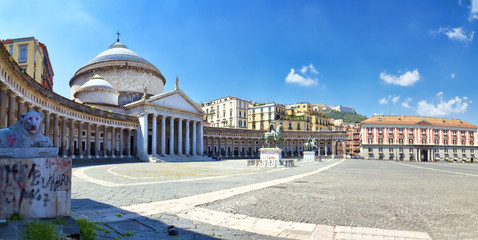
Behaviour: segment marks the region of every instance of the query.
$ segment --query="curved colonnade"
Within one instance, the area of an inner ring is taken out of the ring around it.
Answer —
[[[136,131],[138,124],[137,118],[129,116],[91,108],[74,102],[48,90],[28,76],[10,56],[6,49],[1,49],[0,56],[0,128],[4,128],[15,123],[23,113],[31,110],[42,111],[44,115],[42,133],[52,139],[54,146],[59,148],[59,155],[64,157],[83,158],[90,158],[134,156],[136,152]]]
[[[259,150],[263,144],[262,136],[264,131],[240,129],[217,128],[213,127],[204,127],[204,147],[205,151],[208,156],[234,157],[240,158],[253,157],[259,157]],[[332,156],[345,154],[345,145],[347,134],[343,131],[286,131],[282,133],[286,140],[283,144],[278,146],[283,149],[283,157],[289,157],[300,156],[303,151],[303,145],[309,137],[317,140],[318,152],[321,156]]]

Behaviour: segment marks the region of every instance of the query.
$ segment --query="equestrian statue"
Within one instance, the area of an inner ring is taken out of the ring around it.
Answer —
[[[275,141],[275,146],[277,149],[279,144],[280,146],[280,143],[283,143],[285,139],[282,135],[283,130],[283,126],[281,122],[279,125],[276,130],[275,123],[275,121],[273,121],[269,126],[269,132],[265,132],[262,137],[263,143],[263,148],[266,144],[269,149],[270,147],[271,141]]]
[[[304,143],[304,151],[313,151],[318,148],[316,144],[316,140],[309,137],[306,143]]]

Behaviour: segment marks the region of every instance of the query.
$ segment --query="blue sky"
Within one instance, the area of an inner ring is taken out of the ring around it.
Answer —
[[[21,8],[16,0],[4,0],[0,9],[0,39],[34,36],[47,45],[54,70],[54,91],[66,97],[70,95],[68,82],[77,70],[116,41],[116,33],[119,29],[121,42],[156,66],[167,79],[166,91],[172,90],[176,76],[180,77],[179,87],[196,102],[207,101],[226,96],[234,96],[248,100],[289,104],[303,101],[355,107],[357,112],[370,116],[374,114],[419,115],[459,118],[478,125],[478,112],[476,94],[478,87],[478,51],[475,36],[478,24],[478,0],[468,1],[449,0],[345,1],[260,1],[256,0],[228,1],[201,0],[187,1],[110,1],[104,0],[22,1]]]

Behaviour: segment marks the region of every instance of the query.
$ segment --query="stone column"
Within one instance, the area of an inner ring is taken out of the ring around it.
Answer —
[[[25,104],[27,105],[27,112],[29,112],[33,110],[34,110],[33,107],[34,106],[30,103]]]
[[[69,142],[70,140],[69,156],[71,156],[73,158],[75,154],[74,152],[75,148],[74,141],[74,130],[75,122],[72,118],[70,124],[70,131]]]
[[[141,135],[140,139],[142,140],[141,143],[141,148],[138,152],[142,160],[146,160],[148,153],[148,136],[149,132],[148,125],[148,113],[142,113],[139,117],[140,126],[141,130]]]
[[[100,134],[99,130],[100,128],[98,124],[96,124],[95,127],[95,150],[94,150],[96,158],[99,158],[99,146],[100,142],[99,140]]]
[[[165,150],[166,142],[166,117],[164,116],[162,116],[161,125],[161,154],[164,155],[166,154]]]
[[[18,114],[18,118],[17,118],[18,120],[21,119],[21,116],[24,111],[24,109],[25,101],[22,99],[20,98],[17,100],[18,104],[18,108],[17,112]]]
[[[170,149],[170,155],[174,155],[174,119],[172,116],[170,119],[170,144],[169,149],[170,147],[169,151]]]
[[[15,118],[14,114],[15,114],[16,96],[15,93],[11,92],[9,94],[9,103],[8,116],[7,127],[13,125],[15,122]]]
[[[199,122],[199,149],[200,153],[198,153],[202,156],[204,152],[204,145],[203,130],[203,126],[202,122]]]
[[[192,140],[193,138],[193,143],[192,147],[193,147],[192,151],[192,155],[197,155],[197,138],[196,131],[197,133],[196,124],[197,124],[196,121],[193,121],[193,135]]]
[[[103,157],[107,157],[108,141],[108,127],[106,126],[104,126],[103,135]]]
[[[182,155],[183,154],[182,141],[182,119],[178,119],[178,155]]]
[[[82,141],[83,137],[82,132],[83,134],[83,122],[78,122],[78,133],[77,137],[78,147],[78,156],[79,158],[83,158]]]
[[[53,146],[55,147],[59,147],[58,140],[58,123],[59,125],[58,120],[59,116],[57,115],[56,114],[54,118],[53,131],[53,138],[52,136]]]
[[[185,149],[186,155],[190,155],[190,132],[189,130],[190,120],[186,120],[186,127],[185,131],[186,129],[185,145]]]
[[[121,158],[125,157],[123,156],[124,150],[124,129],[120,128],[119,129],[120,137],[119,141],[121,142],[119,144],[120,150],[119,149],[120,154],[120,158]]]
[[[113,127],[112,128],[112,133],[111,137],[112,147],[111,146],[112,155],[111,153],[112,158],[115,158],[117,149],[116,139],[117,140],[115,129],[117,128]]]
[[[0,89],[0,128],[6,128],[7,126],[7,90],[6,86],[2,85]]]
[[[334,139],[332,142],[332,157],[336,157],[334,156],[337,155],[336,146],[336,142]]]
[[[66,117],[62,117],[62,121],[61,138],[61,143],[60,143],[63,155],[64,158],[68,157],[67,156],[66,135],[67,131],[67,121]]]
[[[91,145],[90,147],[91,143],[90,139],[91,137],[91,130],[90,123],[86,123],[86,137],[85,141],[86,147],[86,156],[87,158],[91,158]]]
[[[153,114],[152,123],[152,150],[151,154],[154,156],[157,155],[157,114]]]
[[[222,156],[222,151],[221,150],[222,146],[221,139],[222,138],[218,137],[218,156]]]
[[[43,134],[48,137],[50,137],[50,116],[49,112],[46,112],[45,110],[44,115],[44,123]]]
[[[132,129],[128,129],[127,132],[128,130],[127,138],[127,142],[126,140],[127,144],[126,148],[127,150],[127,156],[130,157],[131,157],[131,141]]]

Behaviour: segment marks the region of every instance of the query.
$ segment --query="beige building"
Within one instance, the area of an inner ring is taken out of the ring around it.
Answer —
[[[217,127],[240,128],[248,128],[248,108],[250,101],[243,100],[235,97],[228,96],[226,97],[202,103],[202,109],[205,114],[203,120],[209,123],[211,127]]]

